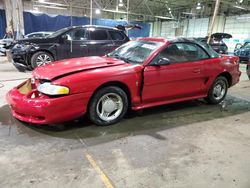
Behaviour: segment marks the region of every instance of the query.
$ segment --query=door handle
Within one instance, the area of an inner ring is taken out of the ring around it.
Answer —
[[[201,70],[197,68],[198,69],[193,69],[193,73],[200,73],[201,71]]]

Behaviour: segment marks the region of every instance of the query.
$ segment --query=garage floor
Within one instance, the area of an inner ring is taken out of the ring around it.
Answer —
[[[229,187],[250,188],[250,83],[243,72],[242,81],[236,86],[230,89],[226,102],[226,107],[207,105],[203,100],[179,103],[145,110],[142,115],[133,113],[120,123],[107,127],[100,127],[90,124],[85,118],[65,124],[66,130],[61,131],[51,127],[27,125],[16,120],[12,117],[4,96],[7,91],[22,81],[21,79],[29,77],[31,73],[18,73],[10,63],[0,63],[0,187],[77,187],[96,188],[103,187],[109,188],[113,187],[140,188],[147,187],[204,188],[209,187],[218,188]],[[246,66],[242,65],[242,70],[244,71]]]

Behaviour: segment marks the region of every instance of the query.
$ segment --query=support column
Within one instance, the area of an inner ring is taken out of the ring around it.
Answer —
[[[161,33],[161,22],[160,21],[156,21],[154,22],[153,23],[153,31],[152,29],[153,32],[152,33],[153,37],[160,37]]]
[[[15,37],[18,38],[22,35],[24,34],[24,29],[23,12],[23,1],[21,0],[4,0],[4,4],[5,8],[7,25],[7,30],[10,30],[14,35],[15,33]]]
[[[224,15],[220,15],[222,16],[217,16],[215,20],[214,26],[212,32],[213,33],[219,32],[222,33],[224,32],[224,30],[226,18]]]

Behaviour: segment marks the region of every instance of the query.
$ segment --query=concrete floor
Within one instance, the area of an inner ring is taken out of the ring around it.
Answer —
[[[232,188],[236,187],[243,188],[250,188],[250,182],[250,84],[243,72],[242,81],[236,86],[230,89],[229,94],[226,99],[227,107],[223,110],[220,105],[208,105],[203,101],[193,101],[163,106],[145,110],[143,115],[132,114],[118,124],[107,127],[100,127],[90,124],[85,118],[65,124],[67,130],[60,131],[51,127],[27,125],[16,120],[12,117],[4,97],[5,93],[14,86],[21,82],[23,78],[29,77],[31,73],[18,73],[9,62],[0,64],[0,187],[77,187],[96,188],[103,187],[109,188],[114,187],[125,188],[154,188],[158,187],[183,188]],[[245,68],[243,64],[242,71]]]

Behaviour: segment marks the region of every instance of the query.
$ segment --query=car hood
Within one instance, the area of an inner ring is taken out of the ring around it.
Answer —
[[[50,43],[54,41],[54,38],[23,38],[25,39],[20,39],[15,42],[20,44],[21,43],[32,43],[36,44],[43,43]]]
[[[120,65],[126,64],[124,61],[113,58],[105,57],[100,57],[95,56],[91,57],[86,57],[69,59],[58,61],[56,61],[47,65],[42,66],[37,68],[33,71],[33,75],[35,78],[49,80],[53,80],[58,78],[64,76],[76,73],[93,69],[97,69],[101,68],[112,67]]]

